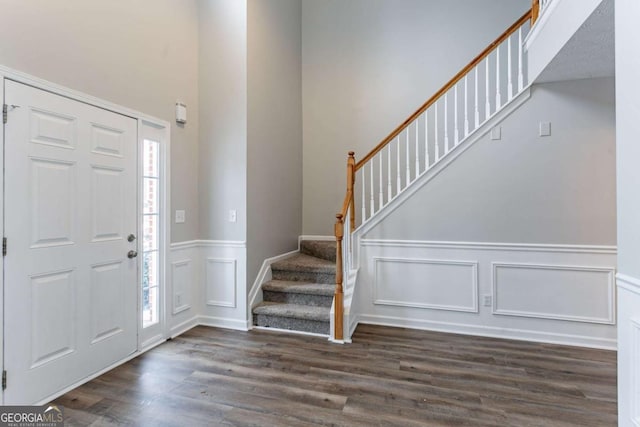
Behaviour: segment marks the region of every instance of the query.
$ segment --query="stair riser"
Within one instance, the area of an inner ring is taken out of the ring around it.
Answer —
[[[320,295],[315,295],[294,293],[278,292],[272,292],[263,290],[263,299],[264,301],[303,305],[322,307],[331,307],[333,299],[334,298]]]
[[[320,273],[300,271],[278,270],[272,270],[272,277],[274,280],[297,281],[301,281],[314,283],[329,284],[335,284],[335,273]]]
[[[330,327],[329,322],[322,322],[309,320],[263,315],[253,315],[253,321],[254,325],[288,330],[293,330],[312,333],[328,335]]]
[[[308,255],[335,262],[336,260],[336,250],[335,243],[332,243],[330,247],[324,242],[305,241],[301,241],[300,245],[300,249],[301,253]]]

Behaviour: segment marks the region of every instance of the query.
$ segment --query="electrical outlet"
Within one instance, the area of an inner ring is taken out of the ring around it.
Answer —
[[[175,297],[175,305],[176,307],[180,307],[182,305],[181,300],[181,294],[176,294]]]
[[[483,305],[486,307],[491,307],[492,305],[492,295],[483,295]]]
[[[186,219],[186,217],[185,210],[176,210],[175,213],[175,223],[185,223]]]
[[[233,209],[231,210],[229,210],[229,214],[228,221],[234,223],[237,221],[237,211]]]

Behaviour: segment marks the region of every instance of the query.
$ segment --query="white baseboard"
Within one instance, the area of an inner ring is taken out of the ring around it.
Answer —
[[[174,338],[184,333],[193,328],[199,324],[198,322],[199,318],[198,316],[194,316],[189,319],[176,325],[170,329],[169,334],[170,338]]]
[[[432,321],[417,319],[372,315],[361,315],[357,323],[433,331],[486,337],[556,344],[610,350],[617,350],[616,340],[600,338],[595,338],[576,335],[544,332],[497,327],[483,326]]]
[[[198,324],[203,326],[216,327],[220,328],[236,330],[241,331],[249,331],[249,322],[242,320],[209,316],[198,316]]]

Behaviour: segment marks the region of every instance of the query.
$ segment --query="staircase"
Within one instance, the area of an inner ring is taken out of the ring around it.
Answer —
[[[307,240],[301,242],[300,253],[283,260],[271,264],[272,279],[262,285],[263,301],[253,308],[253,324],[259,327],[298,331],[325,335],[329,335],[330,321],[330,310],[333,300],[335,287],[336,259],[336,243],[329,241],[319,241]]]

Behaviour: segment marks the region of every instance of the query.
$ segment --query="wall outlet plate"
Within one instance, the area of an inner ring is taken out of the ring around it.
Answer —
[[[551,123],[549,122],[540,122],[539,125],[539,136],[542,137],[550,136],[551,134]]]
[[[175,223],[185,223],[186,219],[186,215],[185,210],[176,210],[175,213]]]
[[[237,211],[233,209],[231,210],[229,210],[229,214],[228,221],[234,223],[237,221]]]
[[[483,295],[483,305],[486,307],[491,307],[492,305],[492,295]]]
[[[491,130],[491,140],[501,140],[501,126],[497,126],[493,128]]]

